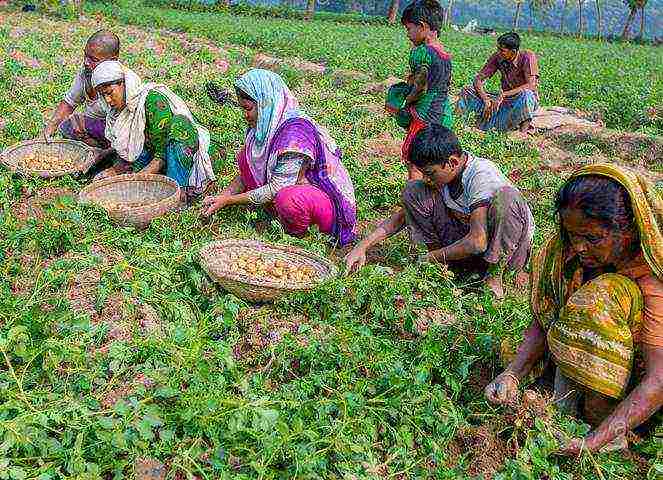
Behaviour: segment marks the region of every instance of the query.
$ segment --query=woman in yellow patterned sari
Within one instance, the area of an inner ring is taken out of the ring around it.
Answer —
[[[505,403],[517,397],[519,381],[529,373],[537,362],[548,357],[555,366],[555,398],[559,407],[574,415],[582,405],[584,417],[595,429],[584,439],[573,439],[560,450],[561,454],[578,454],[583,448],[592,451],[625,446],[625,432],[642,424],[663,406],[663,200],[652,184],[633,171],[610,164],[595,164],[576,171],[557,194],[556,209],[559,220],[559,233],[549,240],[534,262],[532,278],[531,306],[534,318],[512,362],[486,389],[486,396],[492,403]]]

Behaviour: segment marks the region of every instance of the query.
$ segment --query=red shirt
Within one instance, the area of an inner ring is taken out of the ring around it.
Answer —
[[[520,50],[516,55],[513,61],[504,60],[499,53],[493,54],[488,60],[482,69],[478,73],[479,79],[484,80],[490,78],[498,71],[501,73],[501,85],[502,91],[508,91],[519,87],[525,84],[530,76],[534,76],[538,81],[539,75],[538,61],[534,52],[527,50]]]

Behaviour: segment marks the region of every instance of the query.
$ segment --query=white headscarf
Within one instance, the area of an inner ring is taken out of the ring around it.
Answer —
[[[117,61],[105,61],[97,66],[93,72],[91,82],[94,88],[106,84],[123,80],[125,85],[125,99],[126,107],[120,112],[115,111],[102,98],[107,114],[106,121],[105,134],[112,147],[123,160],[133,163],[143,151],[145,140],[145,102],[149,91],[156,91],[167,98],[173,115],[181,115],[187,118],[196,127],[198,134],[198,150],[195,156],[192,169],[187,187],[192,187],[196,190],[202,190],[208,182],[215,180],[208,151],[210,143],[210,136],[209,131],[195,121],[188,107],[182,99],[164,85],[153,83],[143,83],[137,74]]]

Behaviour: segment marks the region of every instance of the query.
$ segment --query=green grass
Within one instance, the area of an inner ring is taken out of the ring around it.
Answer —
[[[321,20],[309,22],[293,19],[257,18],[253,16],[238,16],[220,13],[197,13],[140,6],[128,7],[120,3],[104,7],[94,2],[90,8],[131,24],[177,29],[208,38],[220,44],[236,44],[270,52],[284,57],[293,56],[324,64],[333,69],[351,69],[363,71],[380,79],[393,75],[402,77],[406,72],[409,44],[401,26],[340,24]],[[633,130],[649,125],[659,135],[663,133],[662,119],[652,120],[646,114],[648,108],[663,105],[663,51],[659,48],[630,44],[612,44],[524,33],[522,47],[531,49],[539,55],[541,72],[540,91],[542,104],[563,106],[600,113],[609,127]],[[457,91],[471,80],[494,49],[495,40],[491,37],[471,36],[452,31],[442,33],[442,41],[453,57],[453,89]]]
[[[102,211],[77,204],[75,194],[86,181],[67,178],[51,182],[14,176],[2,169],[0,179],[0,478],[81,479],[132,478],[135,458],[154,457],[169,465],[169,478],[242,479],[336,479],[421,478],[455,479],[497,470],[497,479],[602,479],[655,478],[663,463],[661,438],[646,437],[635,448],[637,456],[613,454],[566,460],[549,455],[555,448],[551,427],[573,434],[587,428],[561,416],[535,420],[532,413],[490,408],[482,399],[482,385],[500,368],[496,353],[503,338],[517,339],[530,318],[526,297],[515,291],[497,305],[483,290],[460,285],[435,266],[413,267],[406,238],[401,234],[378,249],[378,260],[355,276],[336,279],[312,293],[288,298],[272,306],[253,307],[216,287],[197,265],[197,250],[209,240],[227,237],[255,238],[300,246],[338,260],[342,253],[330,250],[319,234],[299,240],[286,236],[274,221],[259,235],[254,225],[266,215],[245,209],[228,209],[208,224],[201,223],[197,207],[156,220],[146,231],[114,227]],[[44,117],[65,92],[80,61],[81,45],[98,26],[93,20],[80,25],[38,16],[9,13],[0,28],[4,62],[0,75],[0,146],[36,136]],[[212,62],[221,53],[198,39],[129,27],[104,19],[124,40],[123,58],[146,78],[162,80],[180,94],[227,149],[227,157],[215,166],[223,183],[236,172],[233,159],[245,128],[239,111],[217,108],[206,99],[200,87],[211,78],[227,86],[246,69],[257,50],[226,46],[232,69],[221,75]],[[359,96],[357,84],[337,87],[330,76],[308,78],[294,70],[284,72],[309,114],[328,127],[338,142],[356,186],[361,224],[380,218],[398,201],[406,170],[396,157],[367,155],[365,140],[397,130],[392,122],[360,105],[381,103],[380,97]],[[322,31],[306,25],[288,51],[285,44],[295,23],[239,18],[233,31],[230,17],[186,15],[148,9],[140,19],[121,9],[120,19],[180,28],[245,46],[253,37],[262,51],[317,59],[326,39],[331,66],[359,68],[383,76],[399,70],[406,47],[398,29],[365,29],[367,40],[348,47],[358,29]],[[496,160],[531,200],[538,227],[536,245],[551,232],[550,198],[563,178],[545,168],[536,148],[495,134],[483,136],[459,126],[458,133],[467,149]],[[452,321],[425,329],[417,327],[425,308]],[[279,27],[270,38],[238,33],[242,25],[257,32]],[[489,40],[475,39],[477,50],[467,61],[489,51]],[[17,50],[40,65],[28,68],[12,54]],[[646,85],[648,73],[642,73],[633,84]],[[644,58],[654,59],[655,54],[633,47]]]

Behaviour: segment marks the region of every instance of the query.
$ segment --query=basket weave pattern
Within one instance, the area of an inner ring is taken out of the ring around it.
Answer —
[[[31,140],[15,144],[5,149],[0,155],[0,162],[12,171],[27,176],[38,176],[46,178],[85,173],[95,162],[95,152],[84,143],[66,139],[55,139],[50,141],[38,140]],[[44,170],[25,168],[21,163],[25,157],[36,155],[57,157],[62,160],[66,159],[72,162],[75,166],[64,166],[58,169]]]
[[[84,203],[94,203],[104,208],[115,222],[121,225],[142,228],[147,226],[153,219],[163,215],[179,207],[181,193],[178,184],[166,176],[151,174],[123,174],[96,181],[84,188],[79,195],[79,202]]]
[[[213,242],[202,248],[199,255],[201,265],[211,278],[217,282],[225,289],[239,297],[251,302],[266,302],[273,301],[280,297],[291,293],[311,290],[320,282],[336,275],[336,268],[328,260],[301,249],[293,247],[276,245],[268,245],[258,241],[231,239]],[[295,283],[241,273],[230,269],[229,264],[231,257],[246,254],[260,256],[268,256],[298,267],[303,266],[309,267],[315,271],[317,276],[306,283]]]

